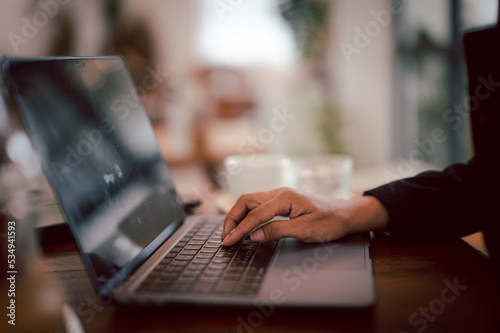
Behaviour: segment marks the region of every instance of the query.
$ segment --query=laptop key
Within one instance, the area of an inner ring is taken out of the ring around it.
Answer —
[[[233,274],[229,273],[229,274],[224,275],[224,279],[227,281],[231,280],[232,281],[239,281],[241,278],[241,274]]]
[[[222,275],[223,273],[223,271],[221,270],[215,270],[213,271],[207,271],[203,274],[205,274],[205,276],[212,277],[218,277]]]
[[[236,280],[223,280],[217,287],[217,292],[224,293],[231,293],[235,288],[238,283],[238,281]]]
[[[194,289],[195,292],[204,293],[208,293],[212,292],[215,288],[216,284],[214,283],[207,283],[201,282],[197,284]]]
[[[176,261],[180,260],[185,261],[191,261],[194,257],[194,255],[179,254],[175,259]]]
[[[200,253],[216,253],[217,251],[217,249],[210,248],[206,248],[206,247],[202,249],[201,248]]]
[[[185,293],[190,292],[193,288],[194,286],[190,284],[179,284],[181,285],[177,285],[170,290],[170,291],[175,293],[180,292]]]
[[[201,282],[199,283],[207,283],[214,284],[218,282],[219,281],[219,277],[210,276],[204,275],[206,276],[201,277],[199,281]]]
[[[164,272],[173,272],[177,273],[181,272],[184,268],[184,267],[180,265],[176,266],[171,264],[165,268]]]
[[[202,245],[186,245],[184,248],[184,249],[189,250],[198,250],[202,248]]]
[[[175,266],[185,266],[189,264],[189,261],[181,260],[176,259],[175,261],[174,259],[174,261],[170,263],[170,265]]]
[[[192,262],[192,264],[199,265],[205,265],[209,263],[210,261],[210,259],[200,258],[196,257]]]
[[[216,265],[213,264],[209,265],[207,269],[210,270],[224,270],[226,266],[227,265]]]
[[[228,252],[224,253],[218,252],[216,255],[217,258],[231,258],[234,256],[230,253],[226,253]]]
[[[190,274],[184,274],[179,278],[178,283],[179,284],[191,284],[195,283],[198,279],[198,277],[197,276],[193,276]]]
[[[180,255],[196,255],[198,252],[198,250],[187,250],[186,249],[182,250],[179,254]]]
[[[198,259],[209,259],[213,258],[215,254],[213,253],[201,253],[203,254],[199,254],[195,257]]]
[[[193,237],[191,243],[194,241],[201,241],[203,245],[204,241],[205,241],[209,239],[209,236],[203,236],[197,235]]]
[[[176,246],[170,250],[170,253],[176,253],[180,252],[183,248],[180,246]]]
[[[185,272],[181,278],[181,279],[188,278],[196,278],[200,276],[202,272],[203,271],[188,271],[190,272]]]
[[[168,271],[164,271],[158,274],[159,279],[167,280],[168,279],[175,279],[177,278],[179,273],[177,272]]]
[[[216,258],[212,260],[212,263],[216,264],[229,263],[231,260],[231,258]]]

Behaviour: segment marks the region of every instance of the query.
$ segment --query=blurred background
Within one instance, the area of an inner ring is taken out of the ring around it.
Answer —
[[[469,137],[466,75],[461,45],[463,30],[495,22],[497,8],[495,0],[371,0],[182,0],[3,0],[0,5],[0,54],[21,56],[121,54],[125,57],[157,134],[164,156],[171,165],[199,163],[210,169],[229,154],[261,151],[285,153],[293,155],[309,153],[344,153],[353,156],[356,169],[377,168],[385,180],[406,176],[423,167],[443,167],[451,163],[466,161],[472,154]]]
[[[464,30],[495,23],[497,13],[497,0],[144,0],[1,0],[0,5],[0,56],[88,56],[118,54],[125,57],[137,88],[154,128],[164,157],[182,181],[176,184],[180,195],[196,192],[208,196],[213,192],[201,190],[200,170],[204,170],[216,188],[220,180],[217,173],[225,156],[236,153],[272,152],[292,155],[313,154],[347,154],[354,158],[353,190],[358,192],[391,180],[409,176],[428,168],[440,169],[452,163],[467,161],[472,155],[467,111],[476,96],[468,96],[466,73],[461,38]],[[6,105],[0,100],[0,134],[7,129]],[[64,221],[43,213],[37,222],[38,226]],[[58,207],[49,200],[46,206],[56,213]],[[52,309],[58,309],[59,300],[52,296]],[[26,296],[33,297],[31,289],[24,288]],[[49,290],[44,284],[38,291]],[[39,270],[34,269],[31,275],[36,276]]]

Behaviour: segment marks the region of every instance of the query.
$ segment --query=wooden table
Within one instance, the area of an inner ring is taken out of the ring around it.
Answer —
[[[500,295],[488,275],[486,258],[461,240],[435,244],[394,244],[385,235],[375,235],[371,249],[378,296],[376,307],[360,310],[330,309],[316,310],[294,309],[274,309],[270,316],[259,315],[256,307],[231,309],[225,308],[205,307],[142,309],[129,309],[111,305],[104,306],[95,301],[96,297],[74,242],[44,246],[42,259],[46,270],[62,289],[66,300],[78,313],[86,332],[247,332],[433,332],[499,332]]]
[[[272,314],[265,316],[256,308],[187,307],[177,308],[168,307],[153,309],[137,308],[133,309],[101,304],[92,286],[74,241],[69,236],[67,241],[43,245],[41,249],[42,270],[55,282],[65,300],[76,312],[86,332],[90,333],[111,332],[201,332],[233,333],[276,332],[408,332],[500,332],[500,292],[493,284],[488,272],[488,259],[462,240],[450,242],[429,244],[395,244],[383,234],[376,234],[371,248],[378,298],[375,307],[359,310],[333,309],[312,310],[300,309],[273,309]],[[201,174],[197,169],[182,168],[182,172],[175,173],[178,190],[188,198],[190,193],[206,180],[195,176]],[[18,303],[23,305],[34,303],[33,292],[25,286],[37,286],[37,281],[25,281],[17,288],[27,296],[24,301],[19,296]],[[32,315],[20,312],[18,320],[33,320],[33,327],[41,327]],[[62,332],[62,329],[50,330],[40,328],[37,332]],[[7,332],[22,332],[9,326]],[[215,208],[205,204],[204,211]],[[26,276],[26,267],[18,277]],[[193,192],[204,193],[198,189]]]

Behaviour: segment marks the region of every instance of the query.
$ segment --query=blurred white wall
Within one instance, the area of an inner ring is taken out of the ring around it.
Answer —
[[[361,166],[378,165],[387,163],[392,159],[393,125],[393,88],[394,54],[391,16],[384,16],[388,11],[388,0],[359,1],[345,0],[335,0],[331,9],[331,18],[329,54],[329,76],[332,82],[330,95],[333,103],[339,105],[342,115],[344,126],[342,134],[347,150],[355,159],[355,166]],[[378,21],[373,13],[382,14]]]
[[[340,109],[344,126],[341,133],[345,146],[345,151],[354,156],[356,167],[383,164],[391,160],[393,131],[392,126],[393,110],[392,95],[393,59],[392,22],[386,25],[380,24],[379,32],[376,28],[377,20],[372,13],[387,9],[388,0],[357,1],[347,0],[332,0],[329,48],[326,64],[329,78],[332,83],[329,87],[331,102]],[[141,19],[146,23],[151,33],[156,56],[155,62],[160,70],[168,72],[168,82],[181,94],[174,104],[167,107],[165,111],[173,124],[172,130],[180,133],[173,135],[177,143],[188,142],[190,134],[189,129],[196,111],[201,107],[191,80],[193,70],[204,64],[196,43],[200,17],[199,0],[186,1],[170,0],[125,0],[125,10],[131,15],[131,19]],[[51,31],[50,23],[40,26],[35,36],[26,43],[19,44],[17,53],[8,37],[9,31],[21,35],[24,24],[23,17],[33,22],[32,14],[24,14],[29,2],[38,7],[42,3],[57,3],[62,7],[69,7],[77,23],[79,37],[75,52],[81,55],[94,55],[99,53],[105,31],[98,9],[100,0],[50,0],[38,2],[13,0],[3,0],[0,4],[0,54],[14,54],[26,56],[46,55],[48,41]],[[302,151],[321,152],[321,147],[317,147],[318,138],[314,137],[312,119],[306,111],[310,108],[309,100],[315,99],[300,87],[283,89],[296,81],[300,81],[300,67],[291,66],[285,70],[273,72],[263,68],[255,68],[251,70],[252,81],[256,84],[256,97],[259,102],[260,111],[272,118],[274,110],[287,108],[291,112],[296,112],[297,118],[268,146],[272,150],[289,150],[297,148]],[[359,38],[358,28],[362,30],[373,29],[368,45],[361,47],[347,58],[341,47],[343,43],[355,46]],[[231,12],[235,19],[244,14],[244,5]],[[179,152],[186,151],[189,147],[178,144]],[[299,133],[305,127],[309,127],[304,135]],[[263,124],[267,125],[268,121],[264,119]]]
[[[108,31],[100,10],[101,0],[47,0],[43,1],[19,0],[3,0],[0,4],[0,53],[5,54],[23,56],[37,56],[46,55],[48,51],[48,40],[53,32],[53,25],[57,14],[63,9],[68,11],[75,26],[75,55],[97,55],[101,52]],[[194,50],[194,34],[197,24],[197,4],[193,1],[161,0],[149,0],[137,1],[125,0],[123,3],[124,9],[131,21],[142,20],[151,34],[159,65],[170,68],[173,74],[191,71],[196,57]],[[31,5],[32,11],[28,11]]]
[[[198,22],[198,7],[196,1],[160,0],[125,0],[125,9],[130,17],[139,19],[148,26],[157,57],[158,64],[164,68],[168,68],[170,73],[175,77],[184,75],[191,72],[193,68],[197,65],[197,55],[195,51],[194,37]]]
[[[37,56],[43,54],[47,38],[50,34],[49,28],[40,28],[25,37],[22,30],[27,23],[22,19],[24,18],[31,22],[32,17],[24,16],[24,12],[28,6],[29,2],[25,1],[5,0],[0,3],[0,54],[5,55],[14,55]],[[26,32],[32,32],[28,30]]]
[[[7,54],[13,56],[42,56],[48,54],[51,35],[56,32],[53,24],[62,10],[68,11],[77,29],[75,31],[76,36],[74,48],[77,55],[97,55],[103,44],[106,30],[100,11],[101,0],[49,0],[36,2],[27,0],[3,0],[0,5],[0,54]]]

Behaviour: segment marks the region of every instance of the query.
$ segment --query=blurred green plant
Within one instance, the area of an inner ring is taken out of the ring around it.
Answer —
[[[327,75],[324,66],[326,50],[328,46],[327,39],[330,25],[329,16],[331,1],[325,0],[285,0],[280,6],[282,16],[290,26],[294,34],[295,41],[302,58],[310,68],[312,80],[317,80],[321,89],[321,95],[315,110],[311,110],[311,114],[316,115],[316,128],[319,132],[327,153],[335,154],[344,153],[344,149],[340,135],[342,124],[340,110],[330,102],[330,98],[328,98],[328,89]]]
[[[328,102],[324,102],[321,110],[319,110],[318,129],[322,138],[328,153],[333,154],[341,154],[345,153],[344,145],[341,139],[340,134],[342,127],[342,122],[339,109]]]
[[[297,46],[303,56],[310,59],[320,56],[323,52],[323,43],[328,26],[328,17],[330,2],[323,0],[285,0],[280,6],[281,12],[283,17],[289,24],[292,28]]]

